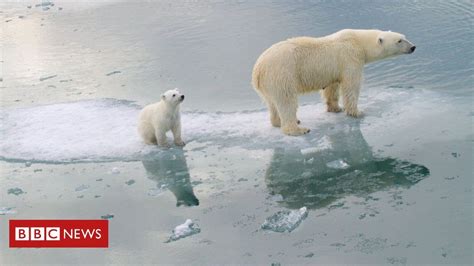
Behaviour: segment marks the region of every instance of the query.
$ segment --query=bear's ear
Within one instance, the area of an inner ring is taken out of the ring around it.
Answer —
[[[165,100],[166,96],[163,94],[162,96],[161,94],[161,99],[164,100]]]
[[[381,37],[378,38],[378,43],[381,44],[383,43],[383,38]]]

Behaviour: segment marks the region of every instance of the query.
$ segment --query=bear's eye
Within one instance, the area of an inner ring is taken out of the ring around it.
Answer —
[[[402,41],[401,38],[398,42],[399,43],[403,42]]]
[[[173,94],[172,97],[175,97],[176,95],[177,94]]]

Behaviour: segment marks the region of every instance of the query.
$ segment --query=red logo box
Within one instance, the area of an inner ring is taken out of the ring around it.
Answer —
[[[10,248],[16,247],[29,248],[108,248],[108,220],[9,220],[9,244]]]

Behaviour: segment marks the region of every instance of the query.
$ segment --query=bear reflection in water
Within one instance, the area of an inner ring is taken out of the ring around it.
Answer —
[[[391,158],[382,158],[374,156],[371,149],[365,140],[356,121],[353,125],[332,133],[327,131],[328,148],[303,154],[300,150],[276,149],[274,153],[269,167],[266,172],[266,184],[271,195],[282,195],[281,204],[289,208],[299,208],[303,206],[310,208],[323,208],[329,206],[332,202],[350,195],[364,197],[374,192],[395,187],[410,187],[429,175],[429,169],[422,165]],[[342,159],[339,167],[334,162]]]
[[[147,173],[147,177],[157,182],[157,188],[167,188],[173,193],[177,201],[176,206],[195,206],[199,205],[199,199],[195,196],[190,179],[189,171],[184,153],[182,149],[175,149],[154,155],[142,161]]]

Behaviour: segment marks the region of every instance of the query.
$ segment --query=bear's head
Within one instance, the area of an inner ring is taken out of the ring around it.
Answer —
[[[410,54],[414,52],[416,48],[416,46],[406,39],[405,35],[399,33],[388,31],[381,31],[378,35],[376,40],[378,48],[380,54],[377,57],[377,59],[382,59],[399,55],[404,54]]]
[[[169,90],[162,94],[161,99],[164,102],[173,106],[177,106],[178,105],[182,102],[184,101],[185,96],[178,91],[178,89],[173,89],[175,90]]]

